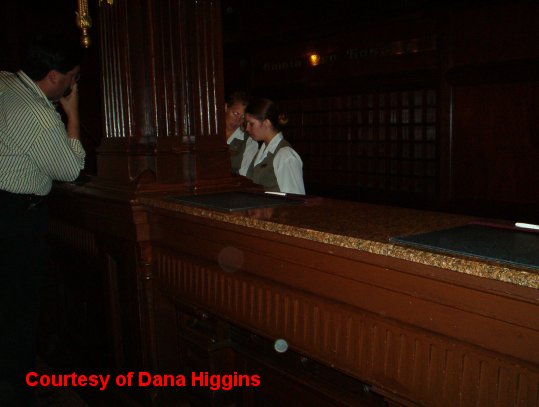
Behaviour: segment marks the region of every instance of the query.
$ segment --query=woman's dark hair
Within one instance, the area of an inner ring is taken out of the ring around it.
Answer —
[[[65,74],[80,64],[82,57],[82,48],[75,40],[69,41],[66,37],[55,34],[42,34],[34,36],[28,40],[23,57],[23,60],[21,68],[32,80],[37,81],[43,79],[49,71],[55,70]]]
[[[253,101],[249,104],[245,110],[245,113],[253,116],[259,120],[263,122],[267,118],[272,124],[273,128],[277,131],[281,131],[283,126],[288,123],[288,119],[285,113],[281,112],[278,107],[273,101],[264,98],[260,98]]]

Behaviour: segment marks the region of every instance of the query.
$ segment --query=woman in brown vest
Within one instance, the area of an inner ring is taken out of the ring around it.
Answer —
[[[254,183],[263,185],[266,191],[300,194],[305,195],[302,170],[302,161],[299,155],[292,148],[289,143],[285,140],[281,131],[282,125],[286,124],[287,120],[286,116],[279,111],[275,103],[268,99],[258,99],[250,103],[245,110],[245,122],[246,130],[253,139],[263,143],[248,170],[247,175]]]

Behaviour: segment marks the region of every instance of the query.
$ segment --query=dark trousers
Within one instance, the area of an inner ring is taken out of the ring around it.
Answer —
[[[33,390],[26,385],[25,377],[28,372],[35,370],[37,331],[39,312],[39,289],[48,261],[48,251],[46,238],[48,219],[47,207],[38,198],[28,195],[13,194],[0,190],[0,332],[0,406],[31,406],[35,403]]]

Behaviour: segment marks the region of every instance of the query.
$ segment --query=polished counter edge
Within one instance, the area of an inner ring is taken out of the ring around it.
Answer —
[[[181,204],[154,198],[138,197],[136,201],[142,205],[219,221],[294,237],[313,241],[400,259],[412,262],[499,281],[536,289],[539,288],[539,274],[523,269],[513,268],[492,262],[461,258],[423,250],[407,248],[387,242],[373,240],[316,230],[299,226],[292,226],[270,220],[258,219],[244,212],[229,213]]]

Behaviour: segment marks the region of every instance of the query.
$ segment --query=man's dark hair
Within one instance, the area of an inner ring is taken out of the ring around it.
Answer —
[[[239,103],[245,106],[249,105],[249,95],[247,92],[243,91],[236,91],[231,93],[228,97],[226,101],[226,103],[229,107],[236,103]]]
[[[82,57],[82,49],[78,42],[56,34],[42,34],[34,36],[28,40],[23,57],[23,60],[21,68],[32,80],[37,81],[43,79],[49,71],[55,70],[65,74],[80,64]]]

